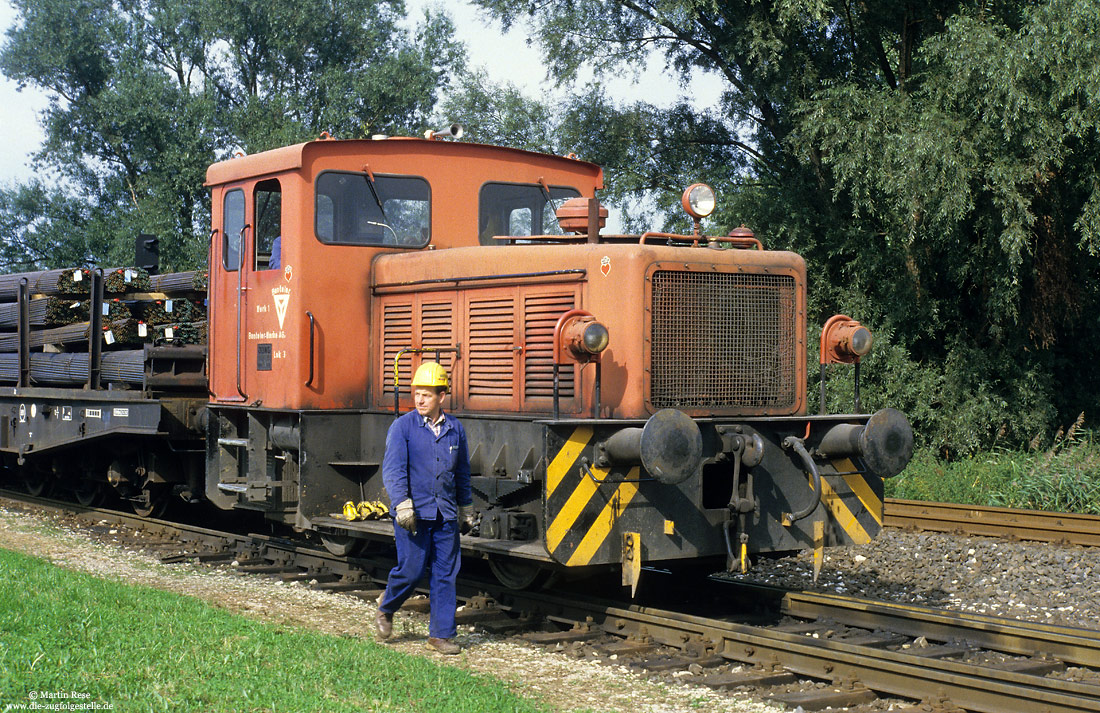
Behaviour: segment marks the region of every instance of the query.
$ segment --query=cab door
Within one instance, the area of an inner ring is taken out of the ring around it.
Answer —
[[[252,191],[247,186],[227,186],[213,192],[213,226],[211,237],[208,296],[209,304],[209,373],[211,396],[218,402],[244,402],[247,398],[240,372],[240,337],[239,321],[242,304],[241,296],[243,285],[241,245],[248,231],[247,198]]]
[[[292,303],[297,296],[292,294],[291,275],[285,253],[289,236],[284,235],[283,190],[278,177],[256,182],[252,187],[248,209],[252,228],[246,231],[243,266],[244,304],[242,312],[242,376],[250,403],[260,402],[264,407],[286,407],[291,384],[296,382],[296,377],[292,377],[291,346],[297,322],[292,316]]]
[[[278,178],[225,187],[218,202],[216,197],[214,239],[211,247],[210,278],[211,323],[210,327],[211,391],[216,401],[269,405],[278,405],[285,397],[286,374],[282,368],[288,354],[286,325],[291,292],[283,270],[283,212],[282,187]]]

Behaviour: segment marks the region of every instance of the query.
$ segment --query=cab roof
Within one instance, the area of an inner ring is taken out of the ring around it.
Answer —
[[[345,155],[361,155],[402,153],[417,154],[434,154],[444,158],[467,160],[479,158],[514,161],[521,163],[555,164],[556,169],[585,175],[595,178],[597,188],[603,188],[602,170],[598,165],[571,157],[564,157],[513,148],[474,143],[402,137],[391,137],[384,139],[355,139],[347,140],[321,139],[274,149],[251,155],[242,155],[213,164],[207,170],[205,186],[214,186],[256,177],[300,169],[321,153],[332,154],[333,148],[338,147],[338,153]]]

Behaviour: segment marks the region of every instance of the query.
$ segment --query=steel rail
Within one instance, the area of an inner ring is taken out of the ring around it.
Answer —
[[[71,514],[81,519],[94,523],[104,520],[113,524],[126,526],[150,534],[176,537],[184,544],[202,543],[225,548],[234,547],[248,548],[253,542],[252,536],[211,529],[174,521],[145,517],[108,508],[82,506],[78,504],[65,501],[61,501],[6,489],[0,489],[0,498],[19,502],[57,513]]]
[[[809,619],[825,619],[863,628],[880,628],[914,637],[922,636],[935,641],[965,640],[969,644],[992,650],[1019,655],[1033,655],[1038,651],[1071,665],[1100,668],[1100,630],[1094,630],[1024,621],[986,615],[810,592],[787,592],[782,595],[781,611],[790,616]]]
[[[1021,510],[1008,508],[894,499],[886,499],[883,526],[926,531],[955,533],[1087,546],[1100,546],[1100,516],[1083,514]]]

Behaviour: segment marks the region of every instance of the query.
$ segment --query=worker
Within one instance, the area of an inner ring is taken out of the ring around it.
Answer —
[[[274,270],[281,268],[281,235],[279,235],[274,238],[268,263],[268,269]]]
[[[458,654],[461,648],[456,644],[456,581],[460,566],[460,522],[468,522],[472,498],[467,440],[464,429],[457,419],[442,410],[449,386],[448,374],[440,364],[431,361],[421,364],[411,381],[415,409],[396,419],[389,428],[382,467],[383,483],[393,507],[397,564],[390,572],[386,589],[379,598],[376,625],[378,637],[384,640],[392,634],[393,614],[413,592],[424,573],[430,569],[430,616],[428,646],[445,655]]]

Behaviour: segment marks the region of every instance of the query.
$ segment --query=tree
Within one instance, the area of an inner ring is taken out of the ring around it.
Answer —
[[[9,78],[46,90],[52,98],[42,117],[47,137],[35,163],[55,188],[42,193],[45,200],[85,200],[88,217],[80,234],[67,237],[89,247],[88,261],[125,264],[132,259],[133,237],[140,231],[160,234],[162,259],[168,269],[196,267],[205,262],[209,209],[203,182],[206,166],[236,150],[253,152],[313,138],[324,130],[343,137],[420,130],[453,69],[463,61],[462,49],[452,41],[453,27],[445,16],[426,15],[412,38],[397,25],[405,10],[401,0],[340,0],[315,6],[288,0],[14,0],[18,18],[0,54],[0,68]],[[8,243],[18,244],[21,232],[38,230],[41,226],[22,226],[8,214]],[[53,266],[53,259],[27,253],[26,266]],[[5,193],[9,203],[23,190],[18,188]]]
[[[686,165],[718,180],[715,187],[726,200],[717,216],[719,225],[749,224],[769,246],[792,248],[808,258],[813,322],[836,312],[855,312],[883,338],[871,361],[891,369],[865,385],[864,403],[896,405],[915,415],[918,433],[945,452],[965,452],[1003,441],[1022,443],[1083,411],[1096,417],[1100,379],[1081,365],[1095,361],[1097,288],[1098,167],[1097,120],[1100,9],[1095,1],[968,3],[927,0],[851,3],[808,0],[780,3],[704,0],[552,0],[534,5],[507,0],[476,0],[504,23],[530,22],[557,79],[568,82],[584,63],[599,73],[629,72],[653,50],[662,54],[670,74],[688,86],[692,72],[712,72],[729,85],[720,106],[706,113],[684,106],[665,112],[593,104],[586,127],[595,134],[582,158],[602,154],[633,177],[625,191],[661,188]]]

